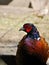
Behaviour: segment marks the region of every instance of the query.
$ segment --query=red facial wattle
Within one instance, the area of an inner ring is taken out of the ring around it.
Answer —
[[[27,29],[26,27],[26,32],[29,33],[31,31],[32,27],[28,27]]]
[[[25,30],[28,34],[32,29],[32,26],[26,25],[24,25]]]

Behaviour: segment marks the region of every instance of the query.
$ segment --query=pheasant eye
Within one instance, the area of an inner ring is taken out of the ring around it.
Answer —
[[[24,25],[25,30],[28,34],[32,29],[32,26],[25,24],[27,25]]]

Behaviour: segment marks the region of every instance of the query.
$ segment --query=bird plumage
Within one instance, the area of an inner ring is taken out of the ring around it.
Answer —
[[[27,36],[26,34],[21,41],[19,43],[17,52],[16,57],[16,59],[17,65],[37,65],[35,64],[42,65],[46,65],[46,62],[48,58],[48,44],[43,37],[40,36],[38,30],[37,31],[36,27],[34,27],[36,28],[32,27],[31,30],[28,28],[23,31],[27,32]],[[27,22],[27,27],[28,27],[33,26],[32,25],[31,26],[29,22],[29,24],[30,26],[28,26],[28,24]],[[29,29],[29,32],[26,30]],[[26,25],[25,23],[24,25]],[[35,35],[35,33],[36,33],[36,34]],[[39,39],[38,40],[38,38],[39,38]]]

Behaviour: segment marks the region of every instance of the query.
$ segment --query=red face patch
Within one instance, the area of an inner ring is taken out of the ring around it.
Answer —
[[[26,32],[28,33],[32,30],[32,26],[28,24],[25,24],[24,27]]]

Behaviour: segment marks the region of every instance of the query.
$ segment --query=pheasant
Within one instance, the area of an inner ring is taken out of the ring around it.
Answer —
[[[35,26],[31,23],[25,23],[21,29],[19,30],[22,31],[23,31],[27,33],[22,39],[19,43],[16,55],[16,61],[17,65],[46,65],[46,64],[48,57],[48,44],[45,40],[45,38],[44,38],[41,36],[40,36],[39,32],[36,27],[37,26]]]

